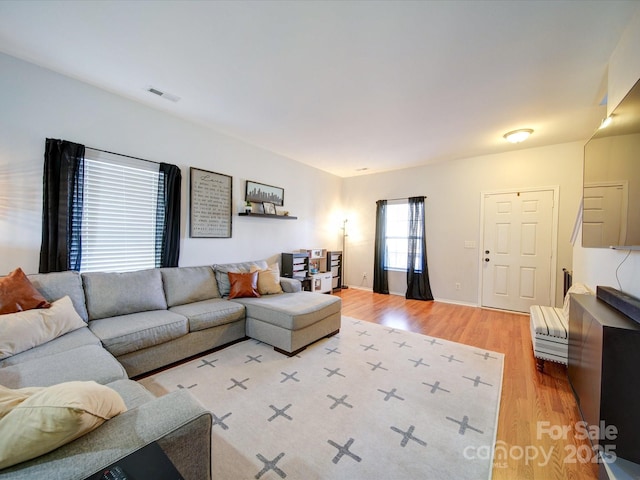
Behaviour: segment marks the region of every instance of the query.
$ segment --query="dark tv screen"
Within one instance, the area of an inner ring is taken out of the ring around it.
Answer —
[[[618,248],[640,249],[640,82],[639,80],[611,114],[611,122],[607,127],[598,129],[585,146],[584,157],[583,205],[582,247]]]

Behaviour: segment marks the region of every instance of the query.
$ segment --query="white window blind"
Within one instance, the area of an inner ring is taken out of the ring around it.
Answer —
[[[82,240],[81,271],[129,271],[151,268],[157,266],[156,253],[156,218],[165,216],[163,212],[158,212],[158,199],[159,165],[154,163],[87,149],[85,154],[84,193],[82,225]],[[163,209],[164,202],[160,202],[159,208]]]
[[[409,205],[406,201],[399,203],[387,203],[386,220],[385,259],[385,268],[392,270],[407,270],[409,227]],[[419,251],[415,263],[415,268],[420,271],[420,259],[423,252]]]

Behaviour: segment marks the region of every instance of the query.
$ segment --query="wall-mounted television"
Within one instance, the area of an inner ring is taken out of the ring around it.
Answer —
[[[640,79],[612,113],[610,124],[603,128],[599,128],[585,146],[584,155],[583,207],[582,240],[583,247],[615,248],[640,250]]]

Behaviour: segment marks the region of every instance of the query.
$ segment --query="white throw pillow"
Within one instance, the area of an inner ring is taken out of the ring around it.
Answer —
[[[568,322],[569,317],[570,303],[570,294],[574,293],[575,294],[593,294],[593,291],[588,288],[585,284],[577,282],[573,284],[568,290],[565,296],[563,306],[563,313]]]
[[[35,309],[15,313],[0,315],[0,360],[32,348],[52,340],[63,334],[87,326],[75,310],[69,295],[51,303],[50,309]]]
[[[4,403],[8,412],[0,420],[0,469],[40,456],[68,443],[93,430],[109,419],[126,411],[126,406],[120,395],[110,388],[92,381],[84,382],[77,381],[58,384],[50,387],[13,390],[0,388],[0,403]]]

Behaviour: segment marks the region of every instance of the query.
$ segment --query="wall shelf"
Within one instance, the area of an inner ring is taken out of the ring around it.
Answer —
[[[274,218],[286,220],[296,220],[297,218],[298,217],[287,215],[281,215],[267,214],[247,212],[239,212],[238,215],[240,216],[255,217],[270,218]]]

